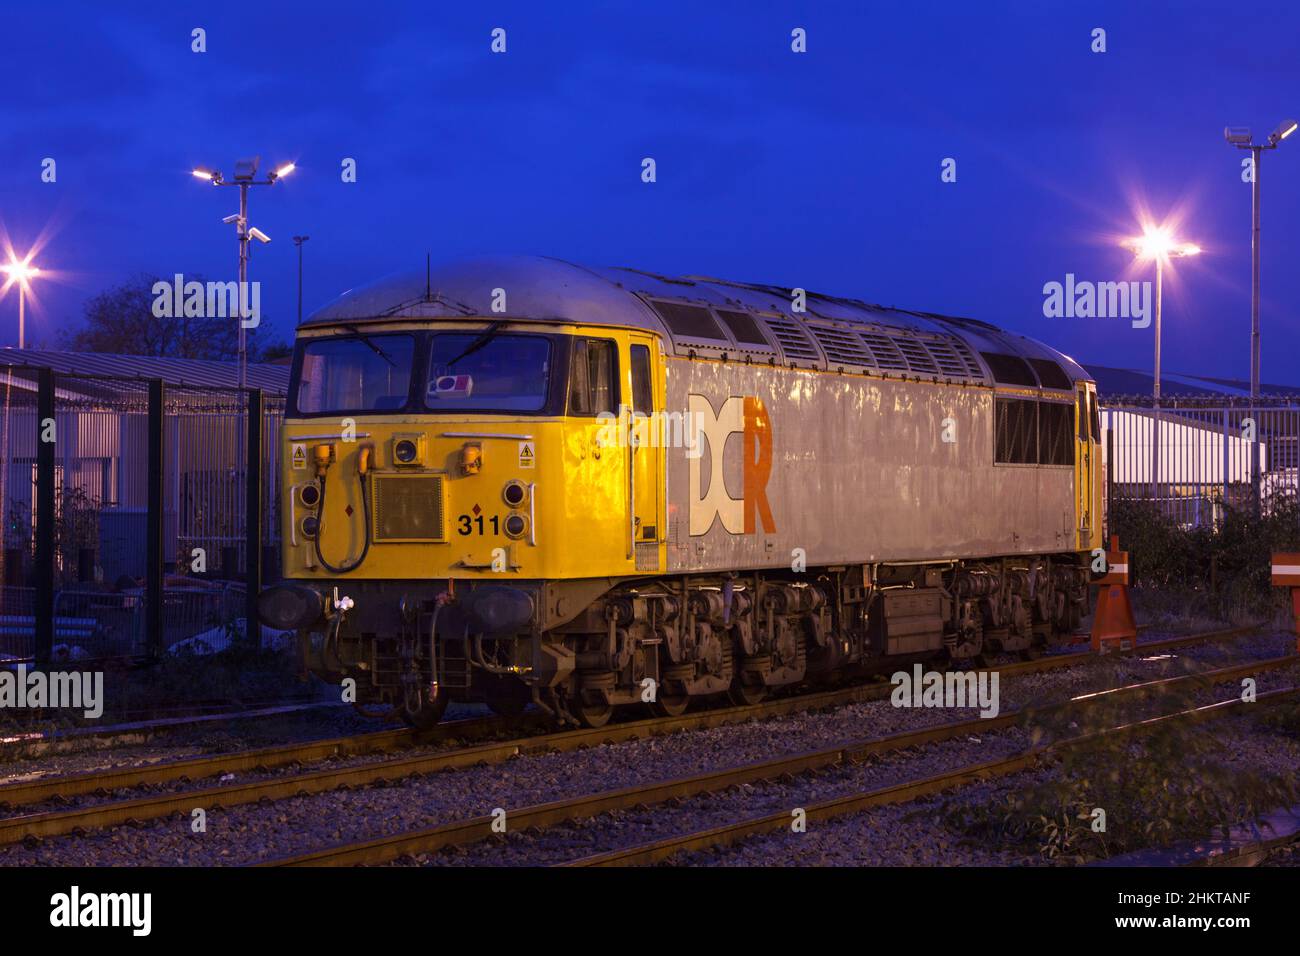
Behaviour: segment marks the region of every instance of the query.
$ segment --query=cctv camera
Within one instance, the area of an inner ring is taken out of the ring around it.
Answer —
[[[263,243],[269,243],[272,239],[256,227],[252,227],[249,231],[249,235],[254,238]]]
[[[1252,136],[1250,129],[1245,127],[1225,127],[1224,133],[1225,139],[1230,144],[1242,146],[1250,144]]]
[[[238,222],[240,218],[239,214],[233,214],[223,218],[222,222],[225,224],[232,224]]]

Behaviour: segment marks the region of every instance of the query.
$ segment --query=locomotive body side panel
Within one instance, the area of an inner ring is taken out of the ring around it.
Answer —
[[[689,410],[698,447],[668,449],[669,571],[678,572],[790,567],[794,549],[802,549],[808,565],[915,561],[1068,551],[1075,548],[1075,478],[1073,466],[994,464],[994,390],[760,366],[677,359],[667,362],[668,410]]]

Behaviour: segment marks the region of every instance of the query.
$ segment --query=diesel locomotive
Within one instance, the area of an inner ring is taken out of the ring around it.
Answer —
[[[298,328],[281,454],[282,579],[258,598],[263,623],[297,632],[306,667],[349,688],[358,704],[391,704],[416,726],[437,722],[450,701],[477,701],[509,715],[532,703],[561,722],[598,726],[624,705],[676,715],[696,700],[724,698],[751,704],[778,690],[926,659],[972,660],[993,652],[1029,653],[1074,631],[1086,611],[1091,551],[1101,546],[1099,421],[1095,385],[1081,366],[1050,347],[984,323],[782,287],[525,257],[468,261],[388,279],[345,293]]]

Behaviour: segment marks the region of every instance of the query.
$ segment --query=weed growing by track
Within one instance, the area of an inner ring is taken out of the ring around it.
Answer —
[[[1054,755],[1046,773],[1034,774],[1027,788],[1003,788],[996,801],[971,805],[958,794],[944,801],[941,814],[947,825],[969,838],[1058,863],[1082,863],[1148,848],[1223,835],[1232,826],[1254,822],[1279,807],[1295,804],[1300,791],[1293,776],[1262,771],[1235,761],[1231,749],[1224,746],[1223,719],[1206,723],[1168,722],[1139,735],[1101,735]],[[1032,736],[1038,742],[1093,734],[1132,719],[1131,708],[1117,702],[1101,702],[1088,707],[1031,718]],[[1166,690],[1149,698],[1159,713],[1169,713],[1205,703],[1191,690]]]

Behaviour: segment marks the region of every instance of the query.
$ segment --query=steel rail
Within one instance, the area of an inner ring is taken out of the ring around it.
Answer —
[[[268,770],[297,763],[311,763],[337,756],[352,756],[418,746],[423,743],[451,739],[482,739],[499,730],[541,725],[541,718],[530,715],[511,721],[498,717],[451,722],[419,735],[404,729],[303,743],[283,744],[228,754],[160,762],[143,767],[96,770],[0,785],[0,807],[16,807],[61,798],[203,779],[223,774]],[[544,733],[533,737],[517,738],[467,751],[473,761],[499,762],[520,753],[544,749],[569,750],[588,745],[625,742],[651,736],[730,725],[747,721],[882,699],[893,691],[890,684],[874,683],[773,699],[752,705],[722,708],[672,717],[627,721],[598,728]],[[1007,676],[1035,673],[1089,663],[1099,659],[1091,652],[1048,656],[989,668]],[[1129,654],[1162,650],[1233,638],[1255,628],[1244,626],[1148,642],[1123,653]],[[418,758],[414,769],[398,770],[400,775],[428,772],[467,764],[447,762],[438,754]],[[238,788],[219,787],[192,792],[226,806],[226,796],[215,796],[218,790],[241,803]],[[10,841],[0,820],[0,845]],[[388,773],[378,772],[368,780],[388,779]]]
[[[823,821],[881,806],[908,802],[978,780],[1009,775],[1035,766],[1046,757],[1109,736],[1142,733],[1164,724],[1177,721],[1200,722],[1231,713],[1247,704],[1239,698],[1229,700],[1156,717],[1058,741],[1014,755],[944,772],[923,779],[841,796],[812,804],[804,809],[807,821]],[[788,830],[791,820],[790,811],[776,813],[571,860],[557,865],[563,867],[632,866],[662,862],[680,853],[734,844],[754,835]],[[1300,685],[1258,694],[1256,703],[1274,703],[1300,693]]]
[[[1027,714],[1025,710],[1012,710],[991,718],[975,718],[881,737],[869,738],[821,749],[664,781],[658,781],[525,807],[507,812],[510,829],[540,828],[637,806],[655,804],[785,775],[794,775],[862,759],[871,754],[950,739],[975,731],[986,732],[1011,726]],[[499,819],[490,814],[371,840],[349,843],[279,859],[261,865],[370,865],[384,863],[408,854],[432,852],[447,846],[470,844],[488,838]],[[1132,694],[1167,688],[1172,684],[1234,679],[1244,671],[1254,673],[1300,664],[1300,656],[1290,656],[1224,668],[1221,678],[1211,671],[1131,685],[1114,692]],[[1088,694],[1082,701],[1069,700],[1047,707],[1032,708],[1035,714],[1095,701],[1097,697]],[[1071,739],[1081,743],[1094,735],[1086,735]],[[983,766],[961,772],[984,773]],[[1126,726],[1141,727],[1155,722],[1148,721]],[[1011,765],[1010,761],[995,761],[996,766]]]

